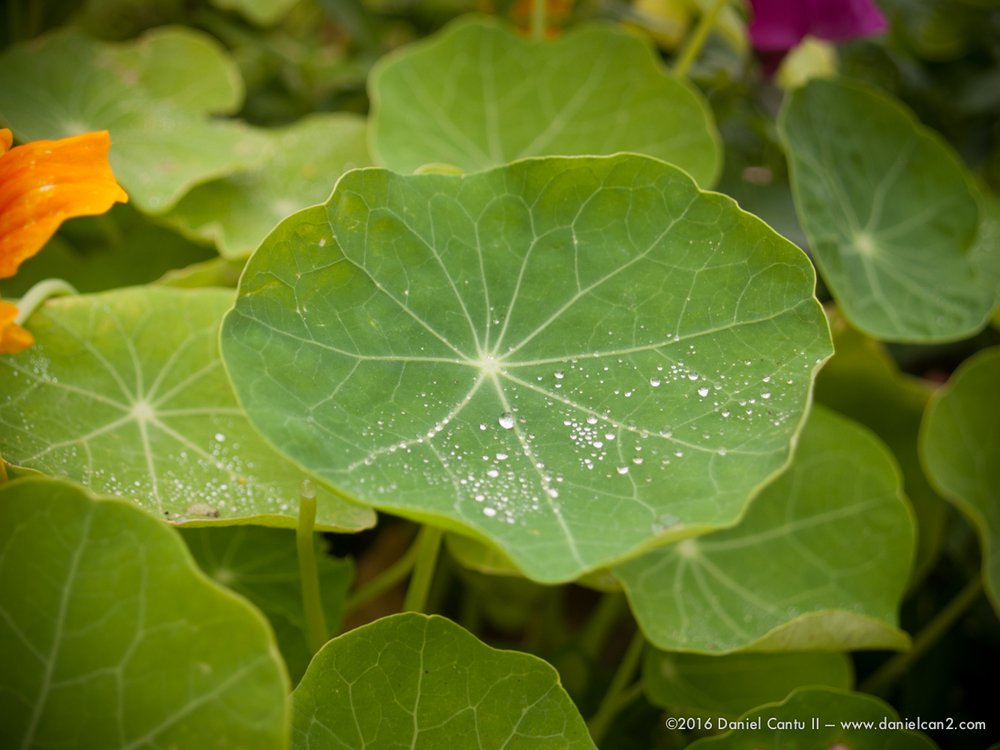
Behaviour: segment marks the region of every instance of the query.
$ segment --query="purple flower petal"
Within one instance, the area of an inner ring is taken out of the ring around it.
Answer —
[[[797,45],[807,34],[833,42],[840,42],[881,32],[886,29],[886,20],[872,0],[751,0],[752,16],[749,31],[753,47],[760,51],[785,51]]]

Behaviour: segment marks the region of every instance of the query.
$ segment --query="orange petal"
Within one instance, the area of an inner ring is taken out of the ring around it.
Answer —
[[[20,352],[35,343],[32,334],[14,322],[18,313],[17,308],[12,304],[0,300],[0,354],[8,354]]]
[[[108,131],[99,131],[54,141],[42,140],[0,151],[0,278],[12,276],[22,262],[39,251],[66,218],[104,213],[116,202],[127,202],[127,195],[115,180],[108,162],[110,139]],[[0,131],[0,146],[9,140],[9,131]]]

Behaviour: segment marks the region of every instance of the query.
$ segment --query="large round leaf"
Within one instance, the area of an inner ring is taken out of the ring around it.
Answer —
[[[745,516],[736,527],[660,549],[616,568],[639,624],[651,642],[663,649],[704,653],[722,653],[744,649],[767,651],[814,649],[905,648],[909,638],[896,627],[896,613],[909,574],[915,541],[912,516],[902,497],[898,469],[885,447],[866,430],[821,408],[814,408],[790,467],[754,500]]]
[[[779,120],[779,128],[790,162],[796,208],[821,272],[851,323],[876,338],[899,341],[938,341],[966,337],[986,324],[998,293],[996,266],[985,255],[971,252],[979,224],[976,198],[965,170],[951,149],[898,103],[862,84],[816,79],[791,93]]]
[[[0,57],[5,82],[0,87],[0,119],[22,140],[57,138],[105,128],[111,133],[112,145],[109,158],[115,174],[133,202],[145,212],[163,212],[195,184],[254,164],[261,146],[258,136],[235,122],[209,120],[209,115],[234,110],[243,101],[243,87],[235,66],[215,40],[189,30],[166,28],[150,32],[136,42],[119,45],[103,44],[67,31],[12,48]]]
[[[200,524],[254,522],[268,525],[295,526],[299,485],[304,473],[282,457],[258,436],[237,404],[218,357],[218,326],[234,295],[222,290],[185,291],[162,288],[135,288],[102,294],[53,300],[31,317],[28,327],[37,339],[36,346],[20,354],[0,356],[0,451],[10,463],[79,481],[95,491],[127,498],[167,520]],[[316,524],[328,530],[358,530],[375,522],[371,509],[351,505],[321,490]]]
[[[699,192],[684,172],[647,157],[538,158],[471,176],[395,174],[374,168],[345,174],[325,207],[310,208],[282,223],[254,255],[242,279],[239,300],[223,327],[223,354],[240,399],[258,428],[280,449],[348,494],[384,509],[491,539],[533,579],[563,581],[664,540],[734,523],[752,492],[784,465],[805,408],[814,371],[830,351],[829,332],[813,292],[813,269],[801,252],[722,195]]]
[[[372,101],[373,153],[386,167],[410,172],[427,163],[447,163],[469,172],[532,156],[602,154],[626,151],[647,154],[683,167],[702,185],[714,183],[720,164],[720,147],[710,111],[696,90],[668,73],[641,38],[610,26],[583,26],[556,40],[535,41],[487,19],[463,19],[431,38],[388,56],[373,69],[369,84]]]
[[[287,747],[287,678],[267,622],[256,609],[200,574],[176,533],[139,510],[113,499],[94,500],[84,490],[68,483],[32,477],[0,486],[0,706],[0,734],[5,748],[123,749],[140,747],[266,750]]]
[[[920,444],[921,456],[930,478],[944,496],[950,500],[968,517],[981,538],[984,582],[993,607],[1000,613],[1000,460],[1000,358],[1000,346],[979,353],[965,362],[954,374],[946,387],[934,395],[927,409],[921,427]]]
[[[446,618],[409,613],[384,618],[332,640],[319,651],[292,697],[294,712],[293,748],[304,750],[339,750],[343,748],[437,750],[441,748],[481,748],[595,750],[583,720],[559,682],[559,674],[547,663],[531,655],[492,649]]]

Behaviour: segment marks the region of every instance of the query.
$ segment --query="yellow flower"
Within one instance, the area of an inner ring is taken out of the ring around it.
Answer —
[[[107,131],[92,132],[59,140],[42,140],[11,148],[13,140],[10,129],[0,129],[0,278],[12,277],[21,263],[38,252],[52,236],[64,220],[72,217],[104,213],[116,202],[127,202],[128,196],[114,178],[108,160],[110,138]],[[12,304],[0,302],[0,353],[12,353],[32,345],[31,335],[13,321],[17,310]]]

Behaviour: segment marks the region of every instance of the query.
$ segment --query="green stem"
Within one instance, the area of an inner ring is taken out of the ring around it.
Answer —
[[[414,545],[417,549],[414,570],[405,596],[403,610],[407,611],[420,612],[424,610],[432,581],[443,536],[442,530],[434,527],[425,525],[421,529]]]
[[[580,634],[578,642],[582,651],[596,661],[599,657],[599,652],[606,641],[611,630],[624,614],[626,610],[626,601],[624,595],[620,592],[611,592],[603,595]]]
[[[674,71],[678,78],[686,78],[691,67],[700,54],[721,10],[725,7],[727,0],[716,0],[711,6],[701,17],[692,35],[688,40],[675,65]]]
[[[588,727],[595,744],[600,745],[612,722],[622,708],[637,696],[637,691],[641,691],[641,681],[630,687],[639,665],[641,656],[645,646],[645,639],[641,631],[637,629],[611,681],[608,689],[598,709],[588,722]]]
[[[878,695],[882,694],[893,683],[898,679],[936,643],[941,637],[945,635],[982,593],[982,577],[977,575],[914,637],[911,650],[898,654],[886,662],[862,684],[860,690]]]
[[[40,305],[52,297],[78,294],[77,290],[67,282],[61,279],[47,279],[36,284],[23,295],[17,302],[18,312],[15,322],[19,325],[23,325]]]
[[[346,603],[345,613],[351,613],[388,591],[401,582],[412,570],[417,559],[418,547],[417,543],[412,543],[401,557],[394,563],[355,591]]]
[[[546,4],[547,0],[532,0],[531,11],[531,35],[534,40],[542,40],[545,38],[546,16]]]
[[[316,510],[316,492],[311,480],[306,479],[301,482],[299,497],[299,509],[296,539],[303,604],[306,621],[308,641],[311,652],[315,654],[327,641],[328,633],[320,590],[318,570],[315,556],[314,529]]]

